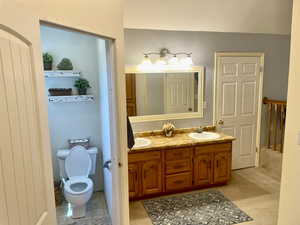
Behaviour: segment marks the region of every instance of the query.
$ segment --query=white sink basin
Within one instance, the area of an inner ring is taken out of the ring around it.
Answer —
[[[133,147],[137,148],[141,147],[145,147],[151,144],[151,140],[150,140],[146,138],[135,138],[135,145]]]
[[[221,136],[219,134],[211,132],[203,132],[201,133],[190,133],[189,136],[190,137],[194,139],[201,140],[212,140],[217,139]]]

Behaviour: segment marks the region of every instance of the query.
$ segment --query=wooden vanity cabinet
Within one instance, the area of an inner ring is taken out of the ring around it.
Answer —
[[[128,165],[128,174],[129,192],[129,196],[131,199],[138,198],[144,196],[150,195],[157,194],[162,192],[162,168],[161,151],[152,151],[154,152],[137,153],[129,154],[128,159],[129,164]]]
[[[162,192],[162,163],[159,161],[153,160],[151,161],[147,161],[143,163],[142,164],[142,194],[145,195],[149,195],[158,193]]]
[[[210,144],[191,147],[168,149],[144,152],[129,153],[128,159],[129,163],[128,169],[129,183],[129,195],[130,199],[137,199],[149,196],[178,192],[216,185],[224,184],[229,181],[231,174],[231,157],[232,145],[231,141],[226,143]]]
[[[195,156],[194,161],[194,185],[198,186],[199,185],[206,185],[213,184],[213,154],[209,153],[205,153]]]
[[[139,164],[137,163],[130,163],[128,166],[128,173],[129,191],[129,198],[135,198],[139,196],[140,190],[140,184],[141,180],[139,176]]]
[[[172,192],[177,190],[181,190],[189,188],[192,186],[192,164],[193,148],[178,148],[174,149],[164,150],[165,156],[165,191],[168,192]]]
[[[231,175],[231,152],[219,152],[214,154],[214,183],[221,183],[225,182],[229,180]]]

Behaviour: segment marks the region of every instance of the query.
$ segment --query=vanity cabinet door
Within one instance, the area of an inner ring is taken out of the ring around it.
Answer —
[[[218,152],[220,153],[215,153],[214,158],[214,183],[222,183],[226,182],[230,179],[231,173],[231,153],[229,152]]]
[[[196,156],[195,155],[194,164],[194,184],[197,185],[203,185],[212,184],[213,180],[213,174],[212,165],[213,163],[212,158],[212,154],[210,153],[206,153],[204,154],[200,154]]]
[[[128,165],[128,174],[129,192],[129,198],[135,198],[139,196],[140,192],[140,179],[139,168],[139,164],[135,163],[132,163]]]
[[[142,174],[143,178],[142,179],[142,183],[143,195],[148,195],[162,192],[162,165],[160,160],[158,161],[153,161],[155,160],[151,161],[148,161],[143,163],[142,168]]]

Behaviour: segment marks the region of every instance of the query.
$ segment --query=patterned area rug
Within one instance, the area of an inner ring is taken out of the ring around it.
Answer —
[[[157,199],[152,199],[143,201],[144,206],[150,217],[154,225],[231,225],[254,220],[241,210],[229,200],[222,195],[219,191],[212,190],[212,191],[188,194],[170,197],[165,197]]]

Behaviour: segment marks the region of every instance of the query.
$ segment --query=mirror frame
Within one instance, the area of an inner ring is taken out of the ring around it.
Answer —
[[[131,122],[133,123],[144,122],[159,121],[170,120],[189,119],[194,118],[203,118],[204,112],[203,114],[204,96],[204,76],[205,68],[202,66],[192,66],[191,69],[187,70],[175,70],[153,71],[142,71],[138,70],[136,66],[127,66],[125,70],[125,77],[127,73],[128,74],[143,74],[152,73],[150,74],[157,73],[181,73],[179,72],[188,73],[198,73],[198,87],[200,90],[198,93],[198,98],[199,100],[198,105],[198,109],[202,109],[201,110],[197,112],[187,113],[165,114],[155,115],[151,115],[139,116],[129,117]]]

